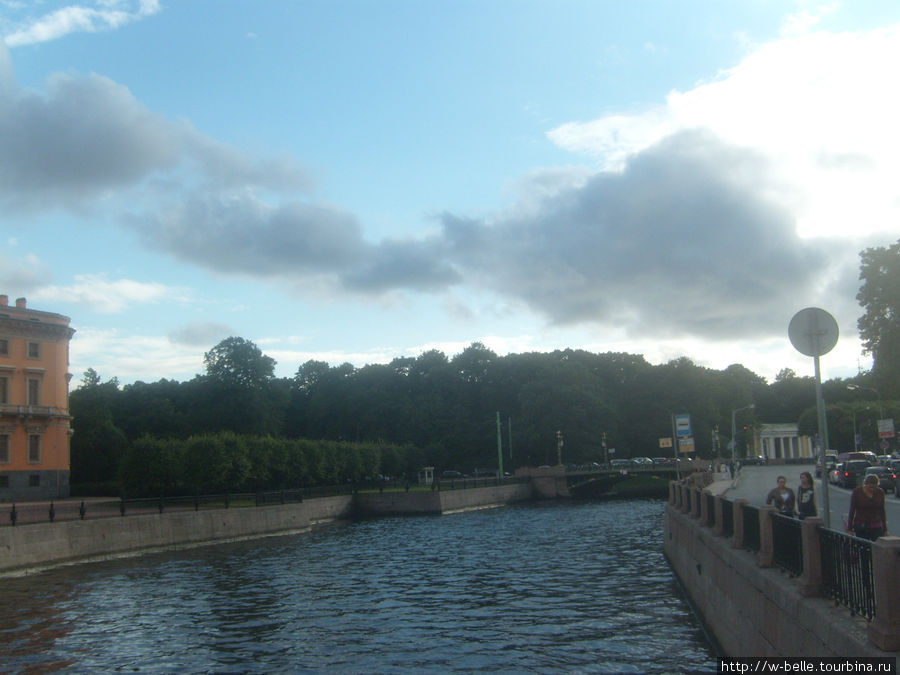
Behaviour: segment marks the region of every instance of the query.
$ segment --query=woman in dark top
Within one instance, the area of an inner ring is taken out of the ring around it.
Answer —
[[[858,537],[874,541],[877,538],[888,534],[885,509],[885,493],[878,485],[880,480],[874,475],[866,475],[862,486],[856,487],[851,494],[848,522],[848,530]]]
[[[766,501],[766,505],[773,504],[777,508],[782,515],[793,516],[794,511],[795,499],[794,491],[786,486],[786,478],[783,476],[777,476],[777,487],[772,489],[768,495]]]
[[[802,472],[800,476],[800,485],[797,492],[797,513],[800,520],[810,517],[816,517],[817,511],[815,501],[815,495],[812,476],[809,472]]]

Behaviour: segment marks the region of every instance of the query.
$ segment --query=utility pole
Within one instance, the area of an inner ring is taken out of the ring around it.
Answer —
[[[558,465],[562,465],[561,455],[561,451],[563,444],[563,435],[561,431],[557,431],[557,453]]]
[[[498,455],[498,478],[503,479],[503,465],[502,446],[501,423],[500,413],[498,410],[496,415],[497,431]]]

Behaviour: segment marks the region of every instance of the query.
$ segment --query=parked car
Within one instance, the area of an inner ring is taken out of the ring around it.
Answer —
[[[865,475],[876,475],[879,479],[879,485],[885,492],[889,492],[893,491],[896,496],[896,490],[897,472],[890,468],[885,466],[874,466],[865,469]]]
[[[864,460],[850,460],[843,463],[840,473],[838,483],[842,487],[851,489],[862,483],[862,479],[870,465],[868,461]]]
[[[458,471],[450,470],[444,470],[441,475],[441,480],[450,480],[461,479],[465,477],[464,474]]]
[[[616,470],[614,469],[618,469],[629,468],[636,465],[629,459],[613,459],[610,463],[610,468]]]
[[[652,460],[653,464],[660,465],[674,465],[677,461],[671,457],[653,457]]]
[[[843,469],[843,463],[837,463],[828,473],[828,477],[829,483],[834,484],[838,484],[841,473]]]
[[[827,476],[835,468],[837,461],[837,454],[831,453],[826,453],[825,458],[825,472]],[[815,474],[817,478],[823,475],[821,462],[817,462]]]
[[[644,466],[649,466],[653,464],[653,462],[650,458],[646,457],[636,457],[631,460],[635,465]]]

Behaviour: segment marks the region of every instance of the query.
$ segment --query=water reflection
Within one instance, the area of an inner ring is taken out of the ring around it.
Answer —
[[[544,504],[444,516],[372,520],[302,536],[262,540],[120,561],[68,567],[29,577],[4,579],[0,616],[13,668],[50,670],[67,667],[77,671],[141,670],[147,672],[234,670],[243,672],[304,671],[401,672],[405,671],[594,672],[675,672],[715,667],[714,657],[678,591],[661,552],[661,501],[624,501],[597,503]]]

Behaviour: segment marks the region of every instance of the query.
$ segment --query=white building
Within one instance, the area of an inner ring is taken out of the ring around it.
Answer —
[[[762,424],[753,429],[753,454],[757,456],[763,456],[770,460],[775,459],[808,458],[813,457],[815,453],[813,441],[809,436],[799,436],[798,424],[781,423],[779,424]]]

